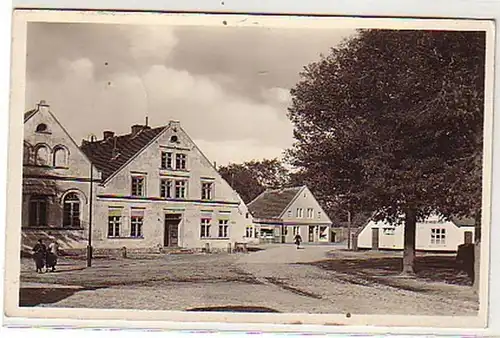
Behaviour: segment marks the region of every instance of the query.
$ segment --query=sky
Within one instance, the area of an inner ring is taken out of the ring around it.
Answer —
[[[77,143],[93,134],[101,138],[104,130],[114,131],[117,135],[129,133],[131,124],[144,124],[146,115],[151,127],[166,125],[171,120],[179,120],[181,125],[207,157],[219,165],[271,158],[281,157],[284,150],[293,144],[293,126],[287,117],[287,108],[291,101],[290,90],[297,82],[304,66],[317,60],[344,39],[354,34],[353,30],[332,30],[248,27],[155,26],[72,23],[30,23],[28,27],[26,85],[26,110],[32,109],[41,100],[47,101],[51,110]]]

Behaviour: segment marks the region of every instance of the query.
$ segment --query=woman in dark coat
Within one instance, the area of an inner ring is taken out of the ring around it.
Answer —
[[[37,244],[34,246],[33,251],[34,252],[33,257],[36,267],[36,272],[38,273],[42,273],[45,265],[46,253],[46,247],[43,243],[41,239],[39,239]]]

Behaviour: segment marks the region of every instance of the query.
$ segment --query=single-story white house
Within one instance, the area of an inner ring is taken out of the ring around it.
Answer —
[[[424,221],[417,222],[416,229],[416,250],[421,251],[442,251],[455,252],[460,244],[474,242],[474,219],[466,218],[453,218],[449,221],[445,221],[439,215],[432,215]],[[357,249],[403,250],[404,246],[404,225],[391,225],[389,222],[383,221],[376,222],[370,219],[365,226],[361,228],[357,235]]]

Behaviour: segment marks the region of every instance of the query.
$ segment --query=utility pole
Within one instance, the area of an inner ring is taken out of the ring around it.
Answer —
[[[87,267],[91,267],[92,263],[92,233],[93,211],[93,163],[91,159],[90,160],[90,187],[89,210],[89,221],[88,234],[87,257]],[[95,135],[91,135],[90,137],[90,141],[91,143],[95,141],[96,137]]]
[[[348,221],[348,248],[350,251],[351,247],[351,222],[352,222],[351,218],[351,214],[350,210],[347,211]]]

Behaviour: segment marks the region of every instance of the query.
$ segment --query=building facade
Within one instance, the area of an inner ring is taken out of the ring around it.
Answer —
[[[90,192],[90,178],[91,162],[50,111],[48,105],[42,101],[36,108],[25,113],[24,118],[23,174],[22,223],[22,250],[30,250],[39,238],[46,239],[56,239],[62,247],[74,247],[85,246],[88,235]],[[100,173],[94,168],[93,176],[97,183],[100,179]]]
[[[92,242],[94,248],[147,248],[156,250],[164,247],[197,249],[207,247],[221,249],[247,240],[247,228],[252,225],[252,219],[239,195],[225,182],[211,163],[194,143],[177,121],[171,121],[168,125],[154,128],[146,125],[133,125],[129,134],[117,136],[106,130],[100,140],[84,140],[79,148],[64,130],[45,103],[38,107],[25,122],[25,150],[51,160],[50,168],[41,167],[46,171],[55,172],[65,177],[58,177],[58,190],[47,203],[41,202],[36,206],[33,196],[26,194],[26,207],[23,211],[23,234],[35,228],[39,230],[33,238],[41,236],[57,237],[62,247],[85,247],[88,239],[89,207],[92,202]],[[64,168],[59,167],[59,149],[67,149]],[[36,182],[45,181],[46,177],[32,175],[24,180],[23,186],[29,186],[28,178]],[[42,122],[51,133],[39,133],[37,128]],[[93,193],[90,193],[90,173],[91,163],[93,168]],[[65,235],[75,237],[75,241],[62,241]],[[57,225],[69,223],[68,227]]]
[[[293,243],[296,235],[300,235],[303,241],[307,243],[327,243],[331,241],[331,230],[332,222],[312,193],[306,186],[272,190],[265,191],[248,204],[248,207],[254,219],[253,219],[260,242],[289,243]]]
[[[455,252],[460,244],[467,243],[474,243],[474,220],[470,219],[453,219],[449,221],[445,221],[436,215],[432,215],[425,220],[416,224],[416,250],[423,251],[436,251]],[[360,231],[357,235],[357,247],[360,249],[368,249],[403,250],[404,246],[404,225],[397,226],[392,225],[387,222],[375,222],[371,219]]]

